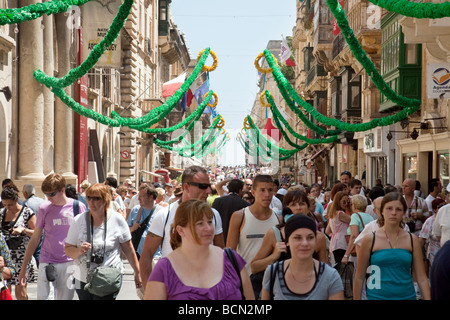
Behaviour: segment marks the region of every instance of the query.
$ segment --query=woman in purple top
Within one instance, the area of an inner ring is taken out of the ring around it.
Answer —
[[[171,244],[174,251],[164,258],[160,259],[154,268],[148,280],[145,291],[144,299],[151,300],[238,300],[242,298],[240,291],[241,282],[237,273],[227,255],[222,249],[213,245],[214,231],[213,212],[206,202],[198,200],[189,200],[181,203],[176,212],[171,229]],[[237,261],[242,281],[244,295],[247,300],[254,299],[254,295],[248,273],[244,267],[246,263],[237,253],[233,252]]]

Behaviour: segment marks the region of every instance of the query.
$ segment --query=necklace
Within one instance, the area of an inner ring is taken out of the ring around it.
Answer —
[[[399,227],[396,237],[395,245],[393,247],[387,233],[386,232],[385,228],[383,228],[386,238],[387,239],[389,244],[391,248],[392,250],[392,248],[396,248],[397,246],[398,240],[400,229]]]
[[[287,267],[292,275],[293,279],[297,282],[303,284],[311,280],[311,279],[315,273],[315,265],[314,263],[314,268],[311,272],[310,276],[307,279],[303,280],[298,280],[296,279],[294,274],[292,270],[288,268],[290,267],[290,265],[289,263],[288,267]]]

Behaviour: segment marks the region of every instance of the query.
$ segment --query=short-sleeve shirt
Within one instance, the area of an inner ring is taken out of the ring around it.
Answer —
[[[120,244],[132,239],[127,223],[121,214],[110,209],[110,214],[107,220],[106,232],[106,248],[104,239],[105,231],[105,226],[104,224],[94,229],[93,236],[93,252],[103,256],[103,252],[105,252],[102,265],[107,266],[111,266],[123,269],[123,264],[120,255]],[[80,247],[82,243],[87,241],[87,236],[86,211],[85,213],[77,215],[69,229],[65,242],[75,246]],[[74,271],[75,278],[86,283],[87,270],[86,261],[87,254],[84,254],[74,261],[75,266]],[[91,263],[91,269],[98,265],[94,263]]]
[[[73,261],[65,253],[64,249],[65,247],[66,238],[69,228],[72,223],[74,218],[73,205],[73,199],[69,199],[68,203],[61,206],[53,204],[49,201],[44,202],[39,208],[39,212],[37,215],[36,228],[44,230],[44,238],[42,244],[40,256],[40,262],[45,263],[63,263]],[[79,212],[85,212],[86,208],[83,203],[79,202]]]
[[[370,214],[363,212],[359,212],[359,216],[360,215],[362,219],[362,223],[361,220],[357,213],[353,213],[351,216],[351,220],[349,224],[349,226],[347,230],[347,234],[350,235],[351,231],[350,230],[350,226],[355,225],[359,226],[358,227],[358,231],[361,232],[367,224],[374,220],[373,218]]]
[[[319,263],[319,268],[317,274],[316,281],[312,289],[308,292],[304,294],[296,294],[289,289],[285,281],[284,272],[284,265],[285,261],[280,261],[268,266],[264,274],[263,283],[263,288],[270,293],[272,289],[271,286],[271,280],[272,268],[276,267],[276,271],[274,275],[273,288],[273,296],[274,300],[327,300],[332,296],[344,290],[341,278],[337,270],[322,262]]]
[[[230,260],[229,260],[225,251],[223,251],[224,256],[223,273],[221,281],[209,288],[200,288],[187,286],[179,279],[168,258],[161,258],[156,264],[148,280],[148,281],[163,282],[167,289],[168,300],[240,300],[242,297],[240,291],[240,286],[241,284],[239,276]],[[237,262],[239,270],[243,269],[246,263],[236,252],[234,252]]]

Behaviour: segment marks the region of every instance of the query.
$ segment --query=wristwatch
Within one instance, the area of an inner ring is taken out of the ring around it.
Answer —
[[[351,256],[349,255],[344,255],[344,258],[349,258]]]

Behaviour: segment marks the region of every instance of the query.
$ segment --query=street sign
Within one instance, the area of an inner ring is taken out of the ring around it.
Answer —
[[[130,152],[127,150],[125,150],[121,152],[121,157],[126,160],[127,159],[130,157]]]

